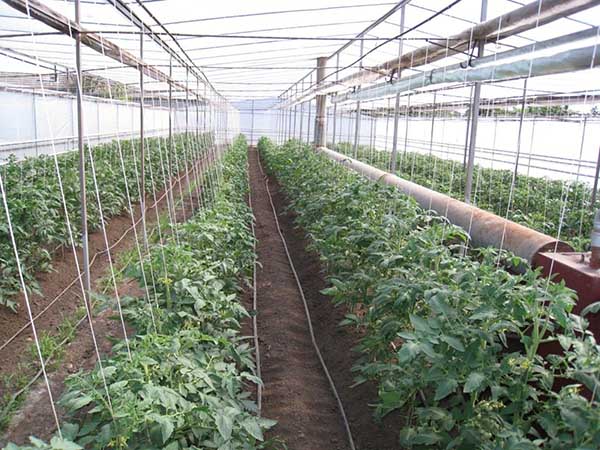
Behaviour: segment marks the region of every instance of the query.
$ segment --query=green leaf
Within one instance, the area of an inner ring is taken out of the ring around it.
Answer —
[[[424,433],[419,433],[413,438],[413,442],[416,444],[430,445],[434,445],[442,440],[442,436],[438,433],[430,432]]]
[[[431,329],[426,320],[425,321],[422,317],[411,314],[410,317],[410,321],[413,326],[415,330],[423,333],[431,333]]]
[[[256,418],[252,417],[244,420],[241,424],[244,429],[252,436],[259,441],[263,441],[264,437],[261,429],[258,423]]]
[[[157,416],[156,419],[160,427],[162,442],[164,445],[171,436],[174,430],[174,425],[173,420],[169,418],[164,416]]]
[[[439,338],[458,351],[462,352],[466,351],[462,343],[459,339],[456,338],[451,336],[444,335]]]
[[[84,448],[74,443],[55,436],[51,439],[50,444],[52,450],[80,450]]]
[[[466,394],[472,392],[479,390],[482,384],[485,379],[484,375],[478,372],[472,372],[468,377],[465,383],[463,390]]]
[[[576,433],[580,434],[584,433],[588,429],[589,425],[588,421],[584,418],[580,411],[573,409],[564,407],[560,409],[560,413],[561,417]]]
[[[89,404],[93,401],[93,398],[87,395],[82,395],[84,396],[77,397],[69,401],[67,407],[72,410],[77,410]]]
[[[580,316],[584,317],[585,316],[590,313],[594,314],[600,312],[600,301],[592,303],[591,304],[587,306],[581,311]]]
[[[437,401],[441,400],[449,395],[454,392],[457,387],[458,383],[455,379],[447,379],[440,382],[437,387],[435,394],[434,400]]]
[[[413,342],[408,341],[403,343],[398,353],[398,361],[401,363],[405,363],[412,360],[418,353],[419,345]]]
[[[231,438],[233,426],[233,420],[229,417],[221,413],[217,413],[216,419],[216,423],[218,431],[225,440],[229,440]]]

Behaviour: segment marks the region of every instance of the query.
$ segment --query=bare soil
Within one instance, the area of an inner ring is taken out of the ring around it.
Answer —
[[[274,432],[288,444],[290,449],[319,450],[348,449],[339,413],[322,370],[316,361],[306,326],[306,320],[294,280],[289,277],[290,273],[272,217],[272,212],[258,165],[257,151],[250,151],[250,170],[255,214],[260,225],[256,228],[259,241],[258,255],[264,271],[259,276],[258,307],[259,335],[261,339],[265,388],[263,415],[280,421]],[[269,184],[280,225],[307,300],[318,345],[341,398],[357,450],[396,450],[400,448],[398,443],[399,417],[390,414],[382,423],[375,423],[371,406],[378,396],[375,383],[366,383],[353,387],[354,377],[351,369],[360,355],[352,350],[358,343],[360,336],[355,330],[338,326],[347,312],[344,307],[335,307],[328,297],[320,293],[328,286],[324,270],[317,254],[308,250],[310,241],[305,232],[294,223],[295,214],[287,209],[288,202],[276,179],[269,177]]]

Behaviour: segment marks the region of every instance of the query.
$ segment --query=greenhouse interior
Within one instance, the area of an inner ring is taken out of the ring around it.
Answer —
[[[600,0],[306,0],[302,2],[263,0],[0,0],[0,449],[438,450],[600,450],[600,81]]]

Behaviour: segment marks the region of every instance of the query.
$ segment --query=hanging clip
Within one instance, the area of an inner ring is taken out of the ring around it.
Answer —
[[[471,50],[468,56],[469,56],[468,60],[466,62],[462,62],[461,61],[460,66],[462,69],[471,68],[474,66],[472,64],[475,59],[476,59],[475,55],[475,51],[476,47],[474,46]]]
[[[395,69],[394,67],[390,73],[388,82],[390,83],[390,84],[394,82],[395,76],[398,72],[398,68],[396,66]]]

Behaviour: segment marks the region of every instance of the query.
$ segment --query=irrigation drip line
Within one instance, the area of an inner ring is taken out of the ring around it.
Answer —
[[[83,272],[80,271],[80,274],[72,281],[41,311],[33,317],[32,321],[34,322],[47,312],[76,283],[82,278]],[[112,244],[109,248],[95,253],[90,262],[90,268],[94,264],[97,257],[107,253],[119,244],[133,229],[139,225],[142,219],[138,218],[135,224],[126,229],[119,239]],[[23,332],[31,326],[30,321],[0,346],[0,352],[5,348]],[[147,207],[148,211],[157,207],[158,203],[162,202],[162,201],[169,192],[164,192],[155,202]],[[178,177],[173,185],[182,183],[180,182],[186,175],[185,173]],[[208,158],[206,157],[197,162],[196,165],[208,162]],[[175,187],[172,187],[168,190],[171,190]]]
[[[307,301],[298,275],[287,245],[285,238],[282,233],[276,210],[270,190],[268,180],[264,173],[260,159],[260,154],[257,158],[259,167],[264,179],[266,190],[272,210],[274,219],[276,223],[278,232],[286,254],[290,267],[295,279],[299,293],[302,299],[308,327],[312,343],[321,365],[337,403],[339,411],[343,421],[349,444],[351,450],[356,450],[349,423],[342,402],[326,364],[318,346],[313,329],[311,317]]]

